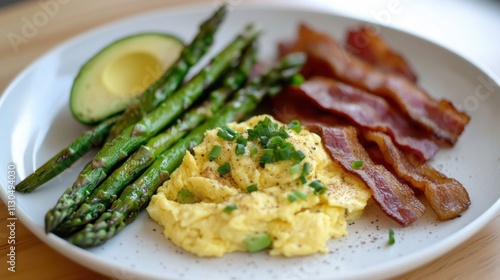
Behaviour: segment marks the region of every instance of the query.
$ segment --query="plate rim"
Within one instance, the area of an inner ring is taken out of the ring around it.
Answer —
[[[412,270],[436,259],[447,253],[471,237],[480,230],[500,213],[500,197],[489,208],[473,221],[453,234],[445,238],[434,245],[407,256],[403,256],[389,263],[376,265],[363,270],[362,274],[345,273],[339,276],[356,279],[370,275],[383,275],[387,277],[393,277]],[[215,6],[207,3],[193,3],[143,12],[107,22],[72,36],[57,44],[36,58],[10,81],[0,97],[0,110],[4,103],[13,93],[12,89],[21,81],[46,58],[96,34],[113,29],[127,22],[141,20],[158,14],[171,13],[205,13],[209,7],[212,11]],[[500,85],[500,78],[490,69],[471,57],[449,48],[436,41],[397,27],[379,23],[369,19],[353,15],[343,14],[338,11],[321,9],[316,7],[297,5],[286,6],[281,3],[272,2],[267,4],[259,3],[244,3],[233,9],[242,10],[259,10],[266,9],[275,12],[294,12],[301,11],[309,13],[316,13],[329,16],[374,24],[412,37],[417,40],[422,40],[452,55],[473,67],[479,72],[490,78],[495,84]],[[25,227],[46,244],[56,251],[75,262],[92,270],[110,276],[110,269],[118,269],[133,276],[155,278],[159,275],[153,273],[138,273],[136,269],[117,267],[110,260],[97,260],[92,252],[67,243],[67,241],[51,233],[47,235],[43,229],[20,207],[16,204],[16,217],[22,222]],[[396,265],[408,267],[405,272],[391,273],[387,269]],[[7,205],[6,187],[1,181],[0,196],[3,202]],[[429,252],[435,252],[429,256]]]

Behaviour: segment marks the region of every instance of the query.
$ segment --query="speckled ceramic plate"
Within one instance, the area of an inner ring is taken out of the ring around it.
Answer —
[[[364,216],[348,227],[349,236],[328,242],[329,254],[292,258],[270,257],[264,252],[254,254],[236,253],[219,258],[198,258],[176,247],[162,236],[162,228],[157,225],[144,213],[131,225],[103,246],[87,250],[78,248],[52,234],[46,235],[43,229],[44,215],[66,188],[70,186],[90,155],[32,194],[15,193],[17,217],[39,238],[66,256],[92,269],[116,278],[223,279],[314,279],[385,278],[406,272],[438,257],[470,237],[498,213],[500,206],[500,131],[496,122],[500,117],[500,98],[497,80],[470,62],[435,44],[397,30],[382,28],[382,36],[406,56],[419,74],[421,85],[436,97],[446,97],[473,117],[462,137],[454,148],[440,151],[431,164],[446,174],[459,179],[469,192],[473,204],[459,219],[439,223],[431,211],[411,226],[403,229],[389,219],[375,206],[368,207]],[[2,133],[0,182],[2,199],[7,202],[8,175],[7,170],[10,163],[15,164],[18,178],[24,178],[83,131],[85,127],[72,118],[68,104],[69,92],[72,81],[81,65],[98,50],[119,37],[142,31],[163,31],[172,32],[187,40],[194,36],[199,22],[208,16],[215,7],[210,7],[160,11],[124,20],[77,37],[54,49],[35,62],[14,80],[3,95],[0,104],[0,129]],[[316,11],[279,8],[240,7],[232,10],[217,37],[216,52],[248,23],[257,21],[266,31],[260,39],[261,59],[273,60],[277,41],[292,38],[299,22],[304,21],[316,28],[340,38],[348,27],[360,24],[358,20]],[[395,228],[396,244],[387,247],[388,229]]]

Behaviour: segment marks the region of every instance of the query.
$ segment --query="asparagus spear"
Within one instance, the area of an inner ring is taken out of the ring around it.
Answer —
[[[132,100],[120,118],[111,130],[106,141],[107,144],[118,135],[124,129],[138,121],[144,116],[155,108],[175,91],[182,82],[191,67],[197,63],[200,59],[208,50],[212,44],[214,35],[225,16],[227,9],[225,5],[219,8],[210,18],[200,25],[199,32],[193,40],[190,45],[186,46],[181,53],[178,59],[158,80],[149,87],[137,98]]]
[[[84,225],[99,217],[108,207],[110,203],[114,201],[119,192],[138,176],[138,174],[151,164],[156,158],[160,154],[197,126],[203,121],[216,113],[222,106],[231,93],[241,87],[249,75],[256,58],[256,48],[254,43],[245,52],[241,60],[241,63],[225,76],[222,87],[211,92],[208,100],[187,112],[177,124],[171,127],[165,132],[160,134],[148,141],[146,145],[142,146],[119,167],[102,183],[99,186],[74,213],[63,222],[54,232],[61,236],[66,236],[73,233]]]
[[[212,59],[210,63],[171,97],[163,102],[155,109],[135,124],[128,127],[109,143],[103,146],[91,162],[87,164],[79,175],[72,187],[68,188],[56,203],[54,207],[47,212],[45,219],[45,226],[46,232],[52,231],[66,218],[76,210],[93,191],[100,182],[105,179],[107,173],[114,167],[116,163],[124,159],[176,118],[200,97],[203,91],[211,86],[231,63],[259,34],[261,30],[249,25],[248,28],[234,40],[222,51]]]
[[[114,138],[122,130],[139,119],[157,106],[179,87],[189,70],[206,53],[213,42],[213,37],[219,26],[225,16],[227,10],[226,6],[222,6],[208,19],[200,25],[200,30],[189,46],[186,46],[178,59],[164,74],[139,97],[133,100],[120,118],[115,117],[105,121],[95,127],[85,132],[67,147],[52,158],[16,186],[16,191],[25,192],[31,192],[43,184],[56,176],[93,148],[100,145],[108,134],[107,142]]]
[[[114,202],[109,210],[105,212],[92,224],[88,224],[80,231],[70,237],[69,242],[81,247],[88,247],[100,245],[114,236],[135,219],[142,209],[146,207],[156,190],[180,164],[187,150],[202,142],[206,130],[221,126],[229,122],[240,119],[246,114],[254,110],[258,104],[267,93],[278,91],[283,83],[289,81],[290,77],[297,73],[305,61],[305,57],[301,54],[292,54],[282,59],[281,64],[264,75],[254,80],[247,86],[239,91],[233,101],[217,115],[207,121],[202,125],[191,131],[188,135],[162,154],[133,184],[126,187],[118,199]]]
[[[27,193],[32,191],[53,178],[70,166],[77,160],[93,148],[101,145],[112,126],[116,121],[118,117],[113,117],[104,121],[98,125],[86,131],[70,144],[37,169],[16,186],[16,191]]]

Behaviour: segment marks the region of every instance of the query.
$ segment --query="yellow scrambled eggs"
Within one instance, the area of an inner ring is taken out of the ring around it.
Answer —
[[[360,217],[370,197],[370,192],[361,180],[343,170],[341,166],[333,162],[323,147],[319,136],[303,129],[298,133],[287,128],[289,136],[286,140],[305,155],[297,170],[297,164],[290,160],[285,160],[262,165],[260,161],[263,151],[257,141],[249,141],[245,145],[243,154],[234,153],[238,142],[225,140],[217,135],[220,129],[207,131],[203,142],[194,148],[194,155],[187,152],[180,167],[171,174],[171,178],[161,186],[153,197],[147,209],[150,217],[164,227],[164,235],[175,244],[199,256],[221,256],[226,253],[237,251],[254,251],[262,249],[259,244],[270,249],[270,255],[298,256],[327,251],[326,244],[329,239],[345,236],[347,221]],[[228,124],[227,126],[247,138],[247,130],[253,128],[267,117],[280,126],[284,126],[269,116],[264,115],[254,117],[245,122]],[[318,180],[326,187],[325,192],[318,193],[309,183]],[[215,146],[223,147],[216,158],[209,161],[209,155]],[[309,163],[309,170],[305,175],[302,168],[305,162]],[[230,165],[230,171],[221,172],[221,165]],[[190,198],[186,203],[185,193]],[[304,184],[303,174],[308,181]]]

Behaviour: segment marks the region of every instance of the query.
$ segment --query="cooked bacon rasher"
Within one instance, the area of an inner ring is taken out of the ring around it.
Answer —
[[[314,77],[305,82],[300,87],[287,89],[290,90],[297,90],[299,94],[306,96],[309,100],[319,108],[330,113],[344,117],[348,119],[361,128],[372,131],[381,131],[391,136],[398,146],[404,150],[416,155],[425,161],[431,159],[439,149],[438,145],[428,138],[428,134],[420,130],[407,120],[403,114],[387,102],[382,98],[368,93],[364,91],[343,83],[331,79],[320,77]]]
[[[445,220],[455,218],[468,208],[470,204],[470,199],[466,190],[457,180],[447,177],[428,164],[419,164],[405,154],[396,147],[390,137],[380,132],[364,131],[363,134],[364,139],[376,143],[384,159],[394,170],[398,177],[409,183],[413,187],[421,190],[432,208],[440,220]]]
[[[345,46],[346,50],[352,54],[364,60],[374,66],[385,71],[399,74],[405,77],[414,83],[417,81],[417,76],[403,57],[390,48],[384,40],[373,31],[365,26],[348,30],[346,35]]]
[[[358,140],[355,128],[351,127],[333,127],[317,126],[308,128],[322,136],[323,144],[330,154],[332,159],[340,163],[346,170],[359,176],[371,190],[373,199],[387,215],[400,224],[406,226],[417,220],[425,212],[425,207],[416,197],[411,188],[407,185],[400,182],[387,169],[380,165],[374,163]],[[360,160],[364,163],[361,168],[354,168],[351,163]]]
[[[308,57],[308,62],[304,68],[306,77],[317,75],[324,75],[359,88],[371,93],[388,99],[395,103],[414,123],[431,132],[437,137],[451,144],[455,144],[470,118],[465,114],[459,111],[447,100],[434,100],[422,89],[409,80],[397,74],[383,71],[352,55],[340,46],[334,39],[327,35],[316,31],[302,24],[299,29],[296,41],[290,44],[283,44],[280,49],[283,52],[305,52]]]

